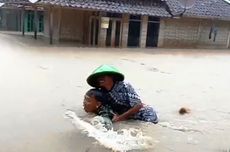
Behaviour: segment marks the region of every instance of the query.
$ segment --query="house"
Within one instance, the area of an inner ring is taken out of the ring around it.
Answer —
[[[20,10],[16,9],[17,8],[13,5],[10,6],[5,4],[1,6],[0,13],[0,30],[15,31],[20,31],[21,29],[21,20],[20,16],[21,18],[20,12],[21,14]]]
[[[23,28],[25,32],[33,32],[35,27],[34,22],[35,16],[34,12],[34,8],[29,5],[31,5],[29,1],[22,1],[18,2],[14,1],[15,2],[10,1],[6,1],[6,3],[2,3],[0,11],[0,30],[13,31],[21,31],[22,29],[23,24],[24,26],[24,28]],[[39,9],[41,10],[38,10],[38,32],[43,32],[44,30],[44,19],[43,10]],[[23,16],[23,20],[22,18]]]
[[[153,0],[105,0],[79,0],[71,1],[57,0],[53,1],[47,0],[41,0],[38,4],[48,8],[45,17],[45,29],[47,29],[50,24],[52,27],[52,35],[55,40],[73,40],[81,44],[93,46],[108,47],[147,47],[145,46],[155,47],[158,45],[158,41],[160,24],[160,18],[170,17],[170,14],[165,9],[165,2]],[[48,30],[43,31],[47,37],[50,32]]]
[[[81,45],[88,46],[111,47],[119,47],[123,48],[128,47],[185,47],[199,47],[222,48],[230,48],[230,5],[228,0],[196,0],[194,4],[190,7],[181,5],[178,0],[39,0],[35,3],[32,3],[27,0],[0,0],[0,3],[5,3],[17,5],[23,5],[18,8],[32,8],[30,11],[33,15],[40,8],[43,13],[44,36],[50,39],[50,43],[58,41],[72,41]],[[37,26],[38,22],[35,23]]]
[[[155,47],[158,45],[158,41],[160,25],[160,18],[170,17],[170,15],[165,8],[166,3],[159,0],[118,0],[77,0],[73,1],[67,0],[41,0],[36,3],[36,7],[43,7],[45,11],[44,14],[44,36],[50,38],[50,44],[54,41],[74,41],[79,44],[91,46],[110,47]],[[25,0],[11,0],[7,3],[16,4],[22,4],[27,5],[30,3]],[[7,1],[1,0],[2,3]]]
[[[177,18],[177,15],[184,11],[183,7],[179,3],[177,0],[167,0],[167,3],[170,9],[171,13],[174,17],[169,19],[165,19],[161,21],[162,33],[162,40],[163,38],[162,46],[167,47],[179,47],[184,46],[186,47],[191,46],[196,47],[217,48],[230,48],[230,5],[229,0],[196,0],[194,5],[193,5],[184,12],[183,16],[179,15],[179,18]]]

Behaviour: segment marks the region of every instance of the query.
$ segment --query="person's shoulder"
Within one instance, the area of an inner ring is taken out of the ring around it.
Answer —
[[[113,89],[113,90],[121,92],[127,92],[127,90],[134,90],[133,86],[128,82],[126,81],[117,81],[114,86]]]
[[[107,112],[108,109],[106,105],[101,105],[97,110],[98,112],[97,113],[98,115],[102,115],[103,113]]]
[[[116,81],[114,85],[113,90],[115,89],[116,90],[120,90],[120,89],[125,87],[125,82],[123,81]]]
[[[114,115],[114,114],[110,106],[108,105],[104,105],[102,106],[101,106],[98,112],[98,116],[99,115],[103,117],[108,117],[106,118],[112,119]]]
[[[132,86],[131,83],[130,83],[126,81],[118,81],[117,80],[116,85],[125,86]]]
[[[108,104],[103,104],[105,105],[101,105],[99,111],[100,112],[110,111],[111,110],[111,106]]]
[[[125,88],[130,89],[128,88],[133,88],[133,86],[130,82],[124,81],[123,82],[123,86],[124,84]]]

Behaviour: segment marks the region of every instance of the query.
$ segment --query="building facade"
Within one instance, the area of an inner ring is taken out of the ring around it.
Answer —
[[[123,48],[128,47],[139,47],[143,48],[148,47],[167,47],[172,48],[190,47],[194,48],[198,47],[207,48],[230,48],[230,4],[224,0],[215,1],[209,0],[198,0],[189,8],[185,8],[176,0],[169,0],[165,1],[157,0],[89,0],[85,1],[79,0],[68,1],[60,0],[40,0],[36,3],[32,4],[27,0],[8,0],[12,3],[25,6],[29,5],[35,7],[42,7],[43,9],[42,19],[39,19],[40,31],[44,31],[44,36],[49,39],[51,43],[58,41],[71,41],[80,45],[97,47],[119,47]],[[25,17],[25,28],[29,31],[33,31],[33,11],[27,12],[29,17]],[[18,28],[21,23],[16,24]],[[21,18],[19,14],[17,18]]]
[[[169,12],[173,17],[170,19],[162,20],[161,22],[162,28],[160,29],[162,34],[161,38],[163,47],[182,47],[215,48],[230,48],[230,3],[225,0],[212,1],[214,0],[196,0],[194,4],[191,4],[191,6],[185,10],[177,0],[167,0],[167,4],[169,7]]]
[[[22,5],[14,4],[5,4],[1,6],[0,13],[0,30],[11,31],[22,31],[22,27],[24,24],[24,31],[27,32],[33,32],[35,28],[35,12],[33,8],[31,7],[27,7],[23,9]],[[43,32],[44,30],[44,15],[43,10],[38,10],[37,14],[38,16],[38,32]]]
[[[21,11],[16,9],[0,9],[0,30],[13,31],[20,31],[21,29]]]
[[[116,1],[109,0],[101,1],[75,1],[75,3],[69,2],[64,3],[60,0],[61,1],[55,1],[56,6],[48,7],[46,12],[45,19],[45,36],[49,37],[51,32],[54,40],[60,41],[64,40],[75,41],[81,44],[89,46],[110,47],[157,47],[158,43],[160,23],[161,18],[169,18],[170,14],[166,11],[164,2],[151,0],[142,0],[124,1],[126,0]],[[46,5],[43,6],[50,6],[50,0],[43,0],[39,2]],[[53,30],[49,29],[51,24]],[[51,20],[54,23],[50,23]]]
[[[160,39],[161,43],[160,46],[165,47],[173,47],[178,48],[182,47],[201,48],[229,48],[230,28],[230,23],[229,21],[217,20],[203,19],[191,18],[183,18],[181,19],[169,19],[161,20],[161,27],[160,32],[162,33]]]

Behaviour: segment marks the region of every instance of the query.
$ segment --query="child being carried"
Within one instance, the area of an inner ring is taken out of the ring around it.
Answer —
[[[95,88],[93,89],[89,89],[91,90],[87,91],[84,97],[84,103],[83,101],[84,110],[88,113],[94,113],[98,115],[99,116],[94,117],[94,118],[91,122],[94,126],[98,127],[102,127],[100,125],[108,130],[111,130],[112,128],[112,120],[115,114],[114,113],[110,107],[106,104],[107,102],[106,95],[102,92],[104,91]]]

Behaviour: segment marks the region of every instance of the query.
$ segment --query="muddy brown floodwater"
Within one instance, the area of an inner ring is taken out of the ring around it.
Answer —
[[[82,110],[82,102],[84,93],[90,88],[87,84],[85,80],[92,70],[101,64],[107,63],[116,66],[125,74],[126,78],[138,91],[142,98],[144,103],[154,106],[157,111],[160,118],[160,123],[155,125],[139,122],[128,121],[115,124],[115,128],[130,128],[128,127],[140,128],[146,135],[150,136],[159,141],[154,148],[146,151],[167,152],[230,152],[230,108],[230,50],[166,49],[115,49],[83,48],[65,45],[59,45],[49,46],[46,42],[16,35],[11,35],[0,33],[0,152],[82,152],[86,151],[97,152],[107,152],[112,151],[97,144],[94,144],[95,140],[88,137],[75,127],[67,120],[63,116],[66,109],[73,109],[82,119],[87,119],[88,115]],[[182,107],[188,107],[191,111],[189,114],[179,115],[178,110]]]

